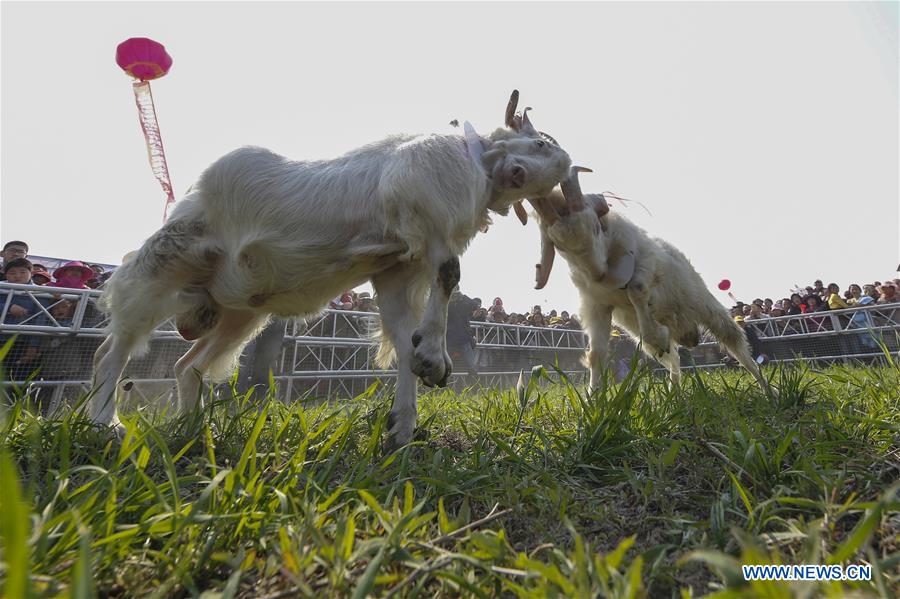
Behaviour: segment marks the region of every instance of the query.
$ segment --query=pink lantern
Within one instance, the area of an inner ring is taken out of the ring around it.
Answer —
[[[163,45],[147,38],[131,38],[118,45],[116,55],[116,62],[127,74],[141,81],[153,80],[167,74],[172,65],[172,59],[168,54]]]
[[[729,290],[731,286],[731,282],[727,279],[722,279],[718,284],[718,289],[724,291],[725,291]]]
[[[172,66],[172,59],[167,53],[163,45],[147,38],[131,38],[118,45],[116,53],[116,62],[128,75],[138,80],[133,83],[133,88],[141,125],[145,137],[151,169],[166,194],[166,201],[163,220],[165,221],[169,210],[175,201],[167,165],[149,81],[164,76]]]

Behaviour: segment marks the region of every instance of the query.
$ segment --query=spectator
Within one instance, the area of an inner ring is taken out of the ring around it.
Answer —
[[[770,317],[775,318],[786,315],[784,311],[779,303],[772,306],[769,315]]]
[[[476,384],[478,375],[475,352],[476,342],[475,337],[469,324],[470,316],[476,309],[476,304],[472,299],[455,289],[452,294],[448,305],[446,335],[447,350],[457,372],[465,371],[468,375],[467,385]]]
[[[888,304],[895,303],[899,300],[896,294],[896,289],[893,283],[885,283],[880,287],[881,297],[875,302],[878,304]]]
[[[338,310],[353,310],[353,297],[349,290],[345,292],[330,302],[328,307]]]
[[[579,319],[577,315],[572,314],[570,318],[569,326],[568,328],[572,330],[581,330],[582,326]]]
[[[239,359],[239,365],[236,386],[238,393],[245,395],[253,389],[256,401],[261,401],[269,388],[269,380],[270,372],[273,376],[279,372],[279,360],[281,356],[288,321],[282,318],[273,317],[263,330],[245,346]]]
[[[40,367],[40,336],[21,334],[16,337],[4,361],[6,380],[25,380]],[[37,300],[29,295],[10,291],[5,293],[0,293],[0,310],[10,302],[3,321],[4,324],[46,325],[46,319]],[[26,285],[31,283],[32,263],[25,258],[17,258],[6,262],[3,273],[5,281],[9,283]],[[4,346],[13,335],[5,334],[0,336],[0,347]]]
[[[825,289],[822,280],[815,280],[814,283],[813,292],[820,297],[823,297],[825,294]]]
[[[32,271],[32,284],[38,285],[42,286],[52,282],[52,276],[43,265],[34,264]]]
[[[488,322],[497,322],[502,323],[506,322],[507,318],[503,305],[502,299],[498,297],[494,299],[492,306],[488,309]]]
[[[854,283],[849,286],[848,291],[850,296],[847,300],[848,306],[854,306],[858,303],[862,296],[862,289],[859,285]]]
[[[472,321],[481,322],[487,322],[487,309],[481,307],[477,307],[473,312],[471,318]]]
[[[763,308],[763,312],[766,314],[770,314],[772,308],[773,308],[774,304],[773,300],[770,298],[766,298],[764,301]]]
[[[870,313],[866,311],[857,311],[852,315],[848,329],[859,328],[868,329],[873,327]],[[872,332],[868,331],[858,337],[863,347],[867,350],[878,350],[878,344]],[[875,300],[871,295],[867,294],[861,297],[856,305],[862,307],[874,304]]]
[[[805,312],[807,307],[801,297],[798,293],[792,293],[790,300],[790,306],[788,310],[788,315],[796,315],[801,314]]]
[[[94,272],[80,261],[70,261],[55,270],[53,275],[57,282],[48,284],[48,286],[75,289],[88,289],[86,282],[94,276]]]
[[[369,292],[361,292],[358,296],[358,303],[357,310],[365,312],[377,312],[378,310],[377,304]]]
[[[872,284],[868,284],[863,286],[863,291],[864,295],[870,297],[876,301],[880,298],[880,294],[879,294],[876,286]]]
[[[827,302],[828,308],[833,310],[847,308],[850,306],[839,296],[839,286],[835,283],[830,283],[827,288]]]
[[[23,241],[10,241],[5,244],[2,251],[0,254],[0,258],[2,258],[2,273],[0,273],[0,281],[5,280],[5,270],[8,263],[14,260],[27,257],[29,249],[28,245]]]
[[[769,318],[769,316],[763,312],[761,305],[754,302],[749,307],[749,314],[744,318],[747,320],[757,320],[765,318]]]
[[[805,313],[826,311],[829,308],[822,301],[821,297],[817,294],[813,294],[806,297],[805,300],[807,308]]]
[[[769,357],[762,353],[762,344],[754,327],[746,325],[746,320],[742,317],[739,316],[734,318],[735,322],[739,324],[743,330],[751,350],[752,357],[760,363],[765,363]]]

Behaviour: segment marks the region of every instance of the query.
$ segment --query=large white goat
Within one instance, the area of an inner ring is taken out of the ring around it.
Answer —
[[[506,109],[506,126],[480,138],[469,125],[464,135],[396,135],[328,161],[292,161],[262,148],[240,148],[213,163],[177,205],[170,218],[107,282],[102,300],[111,317],[107,337],[93,358],[95,394],[88,405],[89,416],[97,423],[109,424],[115,421],[115,394],[129,357],[144,350],[155,326],[174,315],[181,336],[195,342],[175,366],[180,409],[193,408],[200,397],[201,375],[221,376],[227,372],[243,344],[263,326],[269,315],[305,316],[317,313],[338,293],[370,280],[378,294],[383,330],[380,357],[383,365],[396,355],[398,371],[397,389],[389,420],[390,441],[397,446],[412,439],[416,417],[416,374],[427,386],[445,385],[452,367],[445,345],[447,302],[460,276],[458,257],[478,231],[489,222],[489,210],[505,214],[513,202],[547,193],[566,176],[571,162],[566,152],[533,127],[525,111],[516,114],[518,91],[514,91]]]
[[[572,279],[581,295],[581,314],[590,342],[588,357],[591,389],[598,387],[606,361],[612,321],[642,340],[644,352],[660,360],[668,369],[674,381],[680,380],[679,346],[694,347],[699,343],[702,328],[710,331],[732,356],[745,366],[767,393],[770,388],[751,355],[745,335],[726,310],[713,296],[683,253],[665,240],[653,237],[620,214],[611,211],[602,194],[582,194],[578,180],[579,167],[572,167],[570,177],[548,196],[530,200],[538,216],[542,246],[541,263],[536,266],[536,289],[546,286],[557,248],[569,265]]]

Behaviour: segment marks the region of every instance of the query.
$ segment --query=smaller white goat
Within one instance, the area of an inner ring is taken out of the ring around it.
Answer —
[[[707,289],[702,279],[682,252],[664,240],[653,237],[620,214],[612,212],[602,194],[582,194],[577,177],[581,167],[572,167],[570,177],[548,196],[530,200],[539,218],[542,246],[541,264],[536,265],[536,289],[542,289],[547,282],[557,248],[569,264],[572,278],[581,295],[581,314],[590,342],[588,361],[591,373],[591,390],[598,387],[606,361],[612,321],[641,340],[644,352],[659,359],[668,369],[674,382],[680,381],[679,346],[694,347],[699,343],[702,328],[710,331],[732,356],[751,373],[765,391],[773,392],[752,357],[743,330]]]

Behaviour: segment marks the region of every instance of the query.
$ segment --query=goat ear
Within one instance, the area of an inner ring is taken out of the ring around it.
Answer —
[[[590,200],[598,217],[603,217],[609,212],[610,208],[603,194],[585,194],[585,198]]]
[[[463,127],[468,151],[473,160],[480,165],[482,164],[483,156],[485,152],[480,138],[475,131],[473,126],[467,121],[465,121]]]
[[[523,226],[527,225],[528,219],[527,213],[520,200],[513,204],[513,208],[516,215],[520,221]]]

